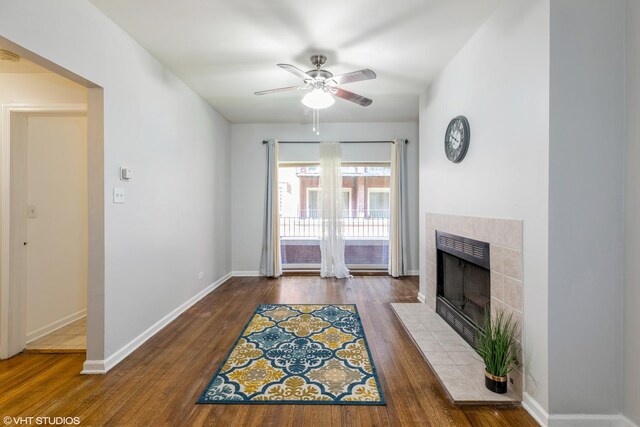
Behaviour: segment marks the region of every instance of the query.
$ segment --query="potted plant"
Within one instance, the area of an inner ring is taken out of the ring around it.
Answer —
[[[483,360],[485,365],[485,386],[493,392],[502,394],[507,392],[507,376],[519,363],[517,356],[518,352],[516,337],[516,333],[518,326],[510,313],[507,317],[503,311],[497,311],[493,319],[490,310],[486,307],[484,317],[484,324],[483,328],[479,329],[476,341],[476,349]]]

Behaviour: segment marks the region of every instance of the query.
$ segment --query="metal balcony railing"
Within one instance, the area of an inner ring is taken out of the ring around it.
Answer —
[[[376,239],[389,238],[389,229],[390,225],[389,210],[378,209],[366,211],[360,213],[354,212],[344,211],[341,221],[343,237],[348,238],[355,238],[366,239],[371,238]],[[280,238],[317,238],[321,237],[322,225],[320,218],[320,212],[317,210],[306,210],[300,212],[298,216],[280,216]]]

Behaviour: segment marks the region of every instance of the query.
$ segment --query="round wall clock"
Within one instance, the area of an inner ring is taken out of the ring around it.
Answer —
[[[467,118],[463,116],[458,116],[451,120],[446,130],[444,143],[445,151],[447,158],[454,163],[460,163],[464,158],[468,149],[470,138],[470,130]]]

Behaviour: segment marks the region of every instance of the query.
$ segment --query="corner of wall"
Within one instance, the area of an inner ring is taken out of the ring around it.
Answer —
[[[549,415],[545,409],[534,399],[526,391],[523,394],[522,406],[534,419],[540,425],[545,427],[549,425]]]
[[[638,169],[638,159],[640,159],[640,127],[638,123],[640,111],[640,3],[636,0],[627,0],[625,14],[625,105],[626,151],[624,205],[625,213],[625,254],[623,278],[624,282],[623,300],[623,413],[628,421],[640,424],[640,406],[637,399],[640,394],[640,367],[638,363],[640,356],[640,335],[637,328],[640,323],[640,314],[637,309],[640,304],[640,267],[637,262],[640,251],[640,196],[637,190],[640,185],[640,173]]]

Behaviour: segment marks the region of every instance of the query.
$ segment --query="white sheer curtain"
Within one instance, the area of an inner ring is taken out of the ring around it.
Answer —
[[[281,252],[279,233],[279,206],[278,169],[278,145],[277,140],[269,140],[267,146],[267,167],[265,203],[264,223],[261,260],[259,272],[262,274],[269,277],[277,277],[282,275]]]
[[[389,251],[389,274],[394,277],[405,276],[408,272],[407,264],[408,258],[408,216],[407,201],[408,197],[407,188],[406,144],[404,139],[396,139],[391,148],[391,168],[390,191],[390,228]]]
[[[342,218],[343,214],[342,197],[341,152],[341,148],[339,142],[322,142],[320,146],[320,166],[321,172],[319,184],[320,192],[320,203],[321,235],[320,239],[321,259],[321,277],[331,277],[342,278],[351,277],[345,262],[345,246],[342,234]]]

